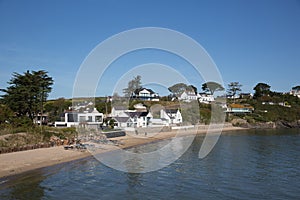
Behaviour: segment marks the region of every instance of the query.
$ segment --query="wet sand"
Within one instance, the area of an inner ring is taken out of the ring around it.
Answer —
[[[46,167],[79,159],[87,157],[92,155],[88,151],[74,150],[64,150],[63,146],[57,146],[59,147],[44,148],[25,151],[16,152],[4,154],[0,154],[0,178],[9,176],[40,168]],[[175,136],[183,136],[187,135],[196,134],[196,130],[183,130],[185,131],[180,131],[162,132],[158,134],[153,134],[151,133],[135,135],[136,134],[127,134],[127,136],[110,139],[113,140],[117,140],[119,143],[119,148],[127,148],[148,143],[154,142],[160,140],[171,138]],[[208,126],[202,126],[198,128],[197,133],[199,135],[206,135]],[[223,132],[235,130],[244,130],[244,128],[235,127],[231,126],[225,126],[222,131]],[[104,152],[115,149],[115,147],[111,149],[112,145],[103,145],[103,149],[99,153]]]

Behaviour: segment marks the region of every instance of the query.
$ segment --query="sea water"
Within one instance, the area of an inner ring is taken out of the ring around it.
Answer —
[[[252,130],[227,132],[223,134],[210,154],[202,160],[198,158],[199,149],[204,138],[198,135],[188,150],[176,161],[170,165],[157,171],[146,173],[128,173],[115,170],[104,165],[92,158],[87,158],[37,170],[0,180],[0,199],[122,199],[269,199],[300,199],[300,131],[296,129],[286,129],[282,130]],[[140,152],[151,151],[162,146],[168,142],[168,140],[137,147],[131,150]]]

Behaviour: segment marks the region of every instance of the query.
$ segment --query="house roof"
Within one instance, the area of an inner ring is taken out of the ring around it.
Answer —
[[[232,108],[244,108],[255,109],[253,107],[249,105],[235,104],[230,104],[229,107]]]
[[[137,89],[133,92],[136,94],[137,94],[141,91],[143,90],[147,90],[150,94],[155,94],[155,92],[153,90],[145,88],[139,88],[141,89]]]
[[[114,106],[113,108],[116,110],[126,110],[128,109],[124,106]]]
[[[142,117],[147,116],[149,112],[125,112],[126,114],[132,118],[135,117]]]
[[[113,117],[113,120],[114,118],[117,122],[124,123],[125,123],[129,121],[130,117]]]
[[[178,109],[166,109],[165,111],[168,115],[168,113],[173,114],[177,113]]]
[[[186,91],[188,90],[184,91],[181,93],[181,95],[185,93],[186,94],[189,96],[197,96],[194,91]]]

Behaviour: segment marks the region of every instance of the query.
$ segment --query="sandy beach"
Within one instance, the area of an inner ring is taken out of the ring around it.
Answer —
[[[88,151],[74,150],[64,150],[63,146],[57,146],[59,147],[44,148],[25,151],[15,152],[12,153],[0,154],[0,178],[18,174],[24,172],[36,169],[54,165],[71,161],[87,157],[92,155]],[[119,148],[127,148],[135,146],[153,142],[174,137],[179,132],[175,131],[169,132],[162,132],[158,134],[152,135],[150,134],[137,136],[129,134],[123,137],[114,138],[111,140],[116,140],[120,143]],[[229,126],[228,125],[223,128],[222,132],[230,131],[235,130],[243,130],[244,128]],[[208,126],[204,126],[198,129],[197,134],[202,135],[206,134]],[[180,131],[181,136],[193,134],[197,133],[194,131],[185,130],[186,131]],[[110,148],[107,144],[107,148],[103,148],[102,152],[108,151],[115,148]]]

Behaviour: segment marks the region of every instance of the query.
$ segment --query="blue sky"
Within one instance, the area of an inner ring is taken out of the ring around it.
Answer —
[[[9,0],[0,0],[0,88],[5,88],[13,72],[23,73],[27,70],[47,70],[54,79],[55,83],[50,98],[64,97],[68,98],[72,97],[73,84],[81,64],[89,53],[101,42],[113,35],[129,29],[145,27],[162,27],[178,31],[192,38],[204,47],[216,64],[223,78],[226,87],[229,82],[236,81],[241,82],[243,92],[252,92],[252,88],[259,82],[264,82],[271,85],[271,90],[286,92],[296,85],[300,85],[300,1],[292,0],[230,0],[226,1],[206,0],[169,1],[151,0],[126,0],[122,1],[106,0],[93,1],[89,0],[56,0],[50,1],[29,0],[25,1]],[[104,83],[99,83],[104,89],[99,89],[96,95],[111,95],[111,89],[102,85],[115,85],[120,75],[135,66],[151,62],[160,62],[165,64],[186,66],[183,61],[161,52],[153,51],[145,51],[142,56],[137,52],[135,56],[130,55],[126,58],[118,60],[107,72]],[[202,80],[197,77],[193,77],[194,72],[187,67],[184,71],[189,78],[191,83],[201,89]],[[122,65],[127,67],[121,69]]]

